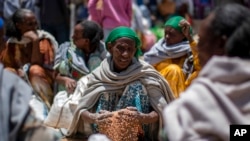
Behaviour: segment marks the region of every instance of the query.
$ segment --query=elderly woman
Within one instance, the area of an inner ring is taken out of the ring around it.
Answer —
[[[92,21],[82,21],[74,27],[74,33],[72,37],[72,42],[67,42],[61,45],[58,50],[56,55],[54,68],[58,73],[56,77],[56,81],[59,85],[58,86],[58,91],[64,90],[66,89],[69,93],[73,92],[76,86],[76,81],[83,76],[88,74],[94,70],[95,68],[99,66],[101,62],[107,55],[107,51],[104,44],[101,40],[103,32],[100,26],[96,22]]]
[[[7,40],[7,44],[1,55],[1,60],[4,65],[5,69],[13,72],[24,78],[31,83],[32,86],[36,93],[38,93],[45,102],[49,108],[53,100],[53,67],[55,50],[59,47],[53,36],[46,32],[38,29],[38,25],[37,20],[33,12],[29,10],[25,9],[18,9],[13,15],[10,21],[7,25],[6,30],[6,35],[10,38]]]
[[[168,20],[165,24],[165,37],[159,40],[149,51],[144,54],[144,60],[155,67],[155,69],[161,73],[170,84],[171,88],[175,95],[175,97],[179,97],[180,93],[185,90],[186,87],[185,82],[189,75],[193,70],[192,53],[196,59],[197,54],[195,49],[197,43],[193,40],[190,24],[182,17],[180,16],[174,16]],[[196,63],[195,67],[199,66],[198,65],[197,61],[194,62]]]
[[[87,76],[88,81],[87,88],[83,91],[77,88],[75,92],[82,92],[83,97],[81,99],[75,113],[73,121],[69,129],[69,136],[81,135],[88,136],[93,133],[99,132],[104,133],[99,128],[109,124],[111,126],[105,130],[107,130],[111,128],[119,130],[122,128],[116,128],[116,124],[112,122],[116,119],[110,120],[110,117],[116,116],[116,118],[125,121],[129,124],[129,121],[138,121],[139,125],[143,130],[140,135],[140,138],[151,140],[157,140],[158,130],[162,123],[161,113],[163,106],[173,100],[173,96],[168,84],[164,78],[152,67],[146,63],[138,59],[140,52],[140,46],[141,44],[139,39],[134,31],[127,27],[116,27],[109,35],[105,43],[107,48],[111,55],[111,56],[104,60],[99,67]],[[119,137],[126,133],[120,132]],[[131,130],[133,129],[127,128],[124,130]],[[79,84],[83,83],[80,79]],[[112,138],[109,133],[108,137]]]

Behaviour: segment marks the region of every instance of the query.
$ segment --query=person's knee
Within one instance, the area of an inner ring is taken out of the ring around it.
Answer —
[[[32,75],[43,76],[45,72],[43,68],[41,66],[37,65],[32,65],[29,70],[29,75]]]
[[[169,65],[164,69],[167,71],[173,73],[183,73],[182,70],[183,69],[179,66],[175,64],[171,64]]]
[[[171,64],[166,67],[160,72],[165,78],[166,79],[169,81],[173,80],[175,81],[179,80],[184,81],[185,77],[184,73],[183,72],[181,67],[175,64]]]

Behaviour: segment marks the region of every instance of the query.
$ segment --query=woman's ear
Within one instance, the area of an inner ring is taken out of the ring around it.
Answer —
[[[113,47],[113,45],[110,41],[108,44],[107,42],[107,47],[108,51],[111,55],[112,57],[113,53],[113,49],[112,51]]]
[[[107,42],[107,47],[108,51],[111,51],[112,45],[110,42],[108,44]]]
[[[217,40],[213,43],[217,46],[214,46],[214,54],[217,55],[225,55],[225,48],[227,40],[227,38],[224,34],[223,36],[217,38]]]
[[[86,44],[90,44],[90,40],[87,38],[85,38],[84,41]]]

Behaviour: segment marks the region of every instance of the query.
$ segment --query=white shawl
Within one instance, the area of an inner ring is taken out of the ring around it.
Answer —
[[[163,38],[159,40],[149,51],[144,54],[144,60],[148,63],[152,65],[154,65],[164,60],[168,59],[172,59],[181,57],[188,54],[190,51],[191,53],[191,49],[188,41],[183,41],[179,43],[172,45],[168,46],[165,39]]]

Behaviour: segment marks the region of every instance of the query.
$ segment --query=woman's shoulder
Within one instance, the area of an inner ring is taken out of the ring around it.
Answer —
[[[154,67],[154,66],[148,63],[141,58],[138,60],[141,65],[142,65],[142,69],[150,70],[152,72],[157,72],[157,71]]]
[[[72,45],[71,44],[70,42],[65,42],[61,44],[60,43],[59,49],[63,49],[68,48]]]

